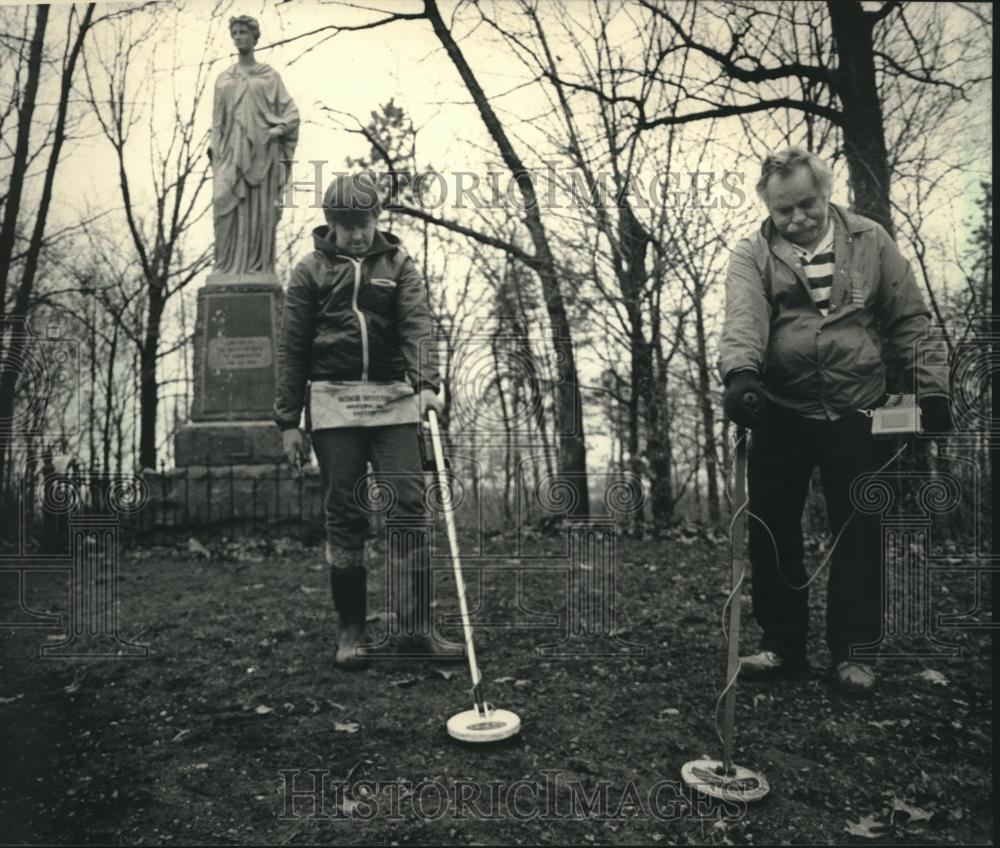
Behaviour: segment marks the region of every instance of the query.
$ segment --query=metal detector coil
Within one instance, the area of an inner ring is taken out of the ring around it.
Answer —
[[[507,710],[493,708],[491,704],[484,704],[485,709],[482,714],[476,708],[457,713],[447,721],[447,732],[455,739],[466,742],[497,742],[511,737],[520,731],[521,722],[517,714]]]
[[[731,589],[728,599],[727,660],[726,677],[720,700],[724,702],[723,753],[723,760],[701,759],[687,762],[682,766],[681,775],[685,783],[701,794],[722,800],[756,801],[764,797],[769,790],[769,784],[763,775],[733,763],[732,759],[735,727],[736,684],[740,666],[739,652],[742,588],[746,572],[746,525],[749,506],[746,491],[747,451],[747,432],[742,426],[737,429],[734,512],[730,527],[731,547]]]
[[[741,766],[731,765],[727,771],[722,760],[703,759],[686,762],[681,770],[682,778],[686,784],[694,788],[700,793],[720,800],[752,802],[762,799],[769,792],[769,784],[763,775]]]
[[[450,485],[445,473],[446,467],[436,412],[432,409],[427,412],[437,478],[441,495],[463,628],[464,638],[470,673],[474,703],[473,709],[461,712],[451,717],[446,724],[449,735],[462,742],[481,743],[496,742],[514,736],[521,728],[520,718],[512,711],[496,709],[483,699],[481,684],[482,677],[478,667],[459,554]]]

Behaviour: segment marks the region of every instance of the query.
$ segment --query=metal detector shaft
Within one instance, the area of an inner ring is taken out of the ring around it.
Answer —
[[[723,766],[727,775],[733,769],[732,758],[734,735],[736,695],[735,681],[739,670],[739,657],[743,578],[746,572],[746,531],[748,503],[746,486],[747,470],[747,431],[741,427],[737,429],[734,510],[736,510],[732,524],[731,551],[731,588],[732,596],[729,613],[727,670],[723,734]]]
[[[462,573],[455,525],[451,489],[445,471],[445,465],[441,440],[436,411],[431,409],[427,412],[435,463],[436,474],[441,493],[447,533],[452,559],[453,572],[458,596],[466,649],[471,678],[473,685],[473,695],[477,712],[481,715],[485,715],[485,708],[480,686],[481,678],[475,654],[472,629],[467,606],[465,585]]]

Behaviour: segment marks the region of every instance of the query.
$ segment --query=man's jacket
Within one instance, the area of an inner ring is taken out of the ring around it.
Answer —
[[[319,226],[313,232],[315,250],[296,265],[286,291],[278,350],[278,373],[274,419],[283,430],[298,426],[308,381],[357,381],[390,382],[408,379],[416,391],[427,387],[437,392],[441,381],[433,358],[432,325],[425,285],[413,262],[394,235],[377,231],[371,247],[362,259],[339,253],[329,226]]]
[[[909,265],[887,232],[878,223],[831,204],[830,217],[834,226],[835,267],[828,314],[824,317],[812,300],[806,275],[792,246],[779,236],[769,217],[756,233],[738,242],[733,251],[726,281],[726,312],[720,344],[719,368],[723,378],[739,369],[757,371],[771,400],[809,417],[832,418],[876,404],[886,391],[886,365],[901,367],[905,379],[914,380],[921,394],[947,393],[947,356],[939,346],[926,341],[930,317]]]

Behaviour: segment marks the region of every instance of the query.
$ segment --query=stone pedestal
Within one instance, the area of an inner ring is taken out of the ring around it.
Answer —
[[[175,437],[175,463],[177,467],[261,464],[272,464],[283,460],[280,432],[272,419],[277,369],[276,346],[283,292],[275,274],[239,275],[212,274],[197,295],[197,313],[194,343],[194,389],[190,423],[182,427]]]

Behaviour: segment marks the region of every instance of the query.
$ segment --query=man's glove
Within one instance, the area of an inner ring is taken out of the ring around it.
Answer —
[[[726,417],[736,425],[753,429],[759,425],[766,405],[766,396],[758,381],[756,373],[747,369],[727,375],[724,399],[724,409]]]
[[[921,414],[921,424],[923,431],[931,435],[950,433],[953,429],[953,423],[950,410],[949,399],[947,395],[938,394],[920,397],[919,403]]]
[[[283,430],[282,435],[283,451],[290,465],[294,467],[300,463],[305,464],[309,462],[310,448],[308,438],[303,431],[296,427]]]

